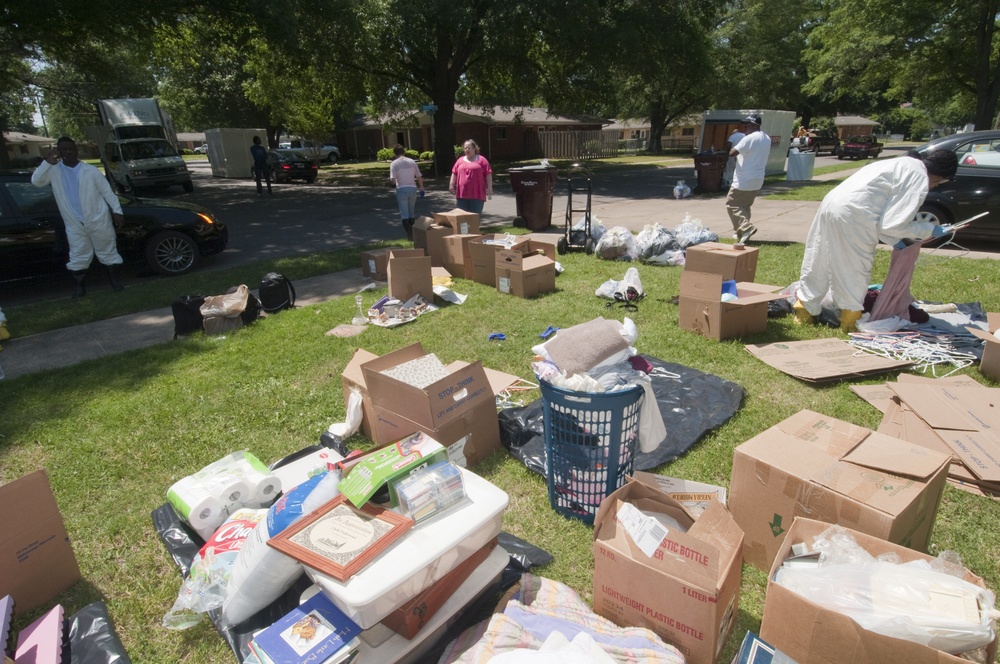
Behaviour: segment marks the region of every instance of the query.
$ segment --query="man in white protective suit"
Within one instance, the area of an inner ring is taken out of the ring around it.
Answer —
[[[31,183],[38,187],[51,186],[65,226],[69,249],[69,259],[67,266],[75,281],[73,297],[78,299],[86,294],[85,283],[86,273],[95,255],[107,271],[111,287],[118,292],[124,288],[116,274],[117,268],[123,261],[116,248],[116,230],[124,221],[121,205],[106,179],[97,168],[78,160],[77,145],[71,137],[60,137],[57,142],[57,149],[52,150],[32,174]]]
[[[941,227],[915,217],[929,190],[954,178],[957,168],[957,157],[950,150],[933,150],[923,155],[913,151],[902,157],[880,160],[863,168],[849,177],[825,196],[814,218],[807,237],[794,312],[797,323],[812,323],[821,312],[823,300],[829,292],[835,307],[839,309],[841,329],[845,332],[854,331],[861,316],[873,265],[876,248],[879,242],[903,248],[906,240],[920,240],[945,234]]]

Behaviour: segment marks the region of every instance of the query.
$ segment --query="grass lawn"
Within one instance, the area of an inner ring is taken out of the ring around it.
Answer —
[[[230,662],[233,656],[208,622],[182,633],[165,630],[159,623],[176,598],[181,578],[151,526],[150,516],[173,482],[236,449],[247,449],[268,463],[318,441],[321,432],[345,416],[340,374],[357,346],[380,355],[416,341],[445,361],[479,359],[487,366],[530,379],[531,348],[549,325],[565,327],[601,316],[621,319],[627,312],[609,308],[593,291],[608,278],[620,279],[629,266],[575,253],[560,257],[566,272],[557,278],[557,291],[527,302],[460,279],[454,289],[470,296],[463,306],[452,305],[392,331],[373,327],[350,340],[326,336],[326,331],[353,318],[353,297],[286,311],[219,338],[199,336],[59,370],[26,376],[3,383],[3,415],[0,419],[0,482],[7,482],[39,468],[47,468],[82,570],[83,581],[58,599],[70,614],[96,599],[105,601],[128,652],[135,662]],[[794,326],[790,318],[771,321],[766,333],[750,339],[720,343],[678,329],[676,305],[680,268],[638,266],[647,296],[630,316],[639,327],[638,351],[736,381],[746,392],[742,407],[728,423],[704,437],[686,455],[655,470],[660,473],[728,486],[734,447],[804,407],[874,429],[881,415],[853,394],[848,382],[816,386],[797,381],[758,362],[743,349],[744,344],[840,335],[827,328]],[[510,494],[504,529],[551,552],[556,560],[538,573],[566,582],[590,600],[593,568],[591,527],[557,516],[548,505],[544,478],[530,472],[503,451],[474,469]],[[932,553],[952,548],[992,589],[1000,589],[1000,506],[948,487],[934,529]],[[917,297],[934,301],[981,302],[985,310],[1000,311],[1000,262],[927,256],[919,262],[912,289]],[[719,661],[728,662],[746,630],[759,630],[765,585],[764,574],[745,567],[738,621]],[[798,278],[802,245],[761,245],[757,282],[784,285]],[[342,251],[300,261],[279,261],[268,265],[297,279],[315,271],[357,267],[358,251]],[[190,281],[170,280],[168,292],[217,292],[216,283],[239,283],[240,271],[223,275],[190,275]],[[873,281],[884,279],[890,252],[879,252]],[[258,278],[265,266],[254,265],[245,273]],[[103,306],[97,294],[79,306]],[[506,341],[488,341],[491,332],[505,332]],[[16,627],[23,627],[38,614],[18,617]],[[352,447],[370,447],[358,436],[348,441]],[[857,382],[877,384],[893,377],[883,376]],[[366,305],[385,292],[365,293]],[[63,300],[51,308],[78,306]],[[142,295],[132,286],[122,296]],[[968,373],[988,384],[974,367]],[[146,302],[164,301],[146,292]]]

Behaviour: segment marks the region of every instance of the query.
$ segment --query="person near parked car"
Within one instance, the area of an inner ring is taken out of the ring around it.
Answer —
[[[771,145],[771,138],[760,129],[762,120],[759,114],[751,114],[743,120],[747,134],[730,150],[730,156],[738,158],[726,202],[726,206],[738,243],[745,243],[757,232],[751,221],[751,207],[763,185],[766,167]]]
[[[742,123],[738,123],[737,126],[727,139],[724,145],[724,149],[728,154],[745,136]],[[732,183],[737,163],[737,157],[729,155],[723,177],[723,187],[728,189]]]
[[[38,187],[51,186],[58,207],[64,223],[69,249],[68,269],[75,281],[73,297],[78,299],[86,294],[85,281],[86,273],[95,255],[106,270],[112,288],[120,292],[124,287],[116,276],[117,267],[124,261],[117,250],[116,228],[125,222],[120,202],[104,175],[92,165],[79,161],[77,146],[72,138],[64,136],[58,139],[56,149],[51,150],[40,165],[32,172],[31,183]]]
[[[271,184],[271,174],[270,167],[268,163],[268,154],[267,149],[263,147],[259,136],[253,136],[253,145],[249,148],[253,159],[253,170],[258,196],[263,196],[262,178],[266,181],[267,189],[269,195],[273,195]]]
[[[396,189],[396,196],[403,227],[408,239],[413,240],[412,230],[416,219],[416,214],[415,210],[418,193],[422,195],[424,191],[424,184],[422,175],[416,162],[405,155],[405,148],[400,144],[396,144],[393,149],[395,157],[390,166],[390,180]]]
[[[857,171],[828,193],[817,211],[807,236],[805,252],[793,310],[797,324],[812,323],[821,312],[823,300],[829,292],[839,313],[841,330],[847,332],[853,331],[862,314],[877,245],[880,241],[901,250],[908,240],[920,240],[945,234],[941,227],[930,222],[918,220],[915,215],[930,190],[954,177],[957,170],[957,158],[952,150],[932,150],[922,155],[914,151],[901,158],[880,160]]]
[[[459,209],[481,215],[486,200],[492,198],[493,190],[492,171],[489,163],[486,158],[479,154],[479,147],[474,140],[470,139],[463,142],[463,155],[457,159],[453,167],[449,185],[449,191],[456,196],[456,204]]]

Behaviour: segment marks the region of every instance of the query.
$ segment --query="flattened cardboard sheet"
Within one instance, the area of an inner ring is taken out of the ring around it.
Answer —
[[[859,350],[842,339],[829,338],[790,342],[777,342],[768,344],[746,345],[745,349],[766,364],[784,373],[808,382],[820,382],[865,376],[899,370],[912,366],[912,362],[893,360]]]

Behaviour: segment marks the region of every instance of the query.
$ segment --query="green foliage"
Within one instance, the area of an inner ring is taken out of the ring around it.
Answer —
[[[390,161],[394,158],[394,154],[393,149],[389,148],[380,148],[376,154],[376,159],[379,161]]]
[[[422,161],[433,161],[434,157],[434,151],[425,151],[420,153],[419,158]]]
[[[415,160],[419,158],[420,154],[417,150],[407,149],[404,151],[404,155],[409,158]]]
[[[921,110],[910,108],[896,108],[880,116],[880,123],[883,133],[896,134],[901,134],[911,140],[919,140],[915,137],[928,135],[932,127],[926,113]]]

